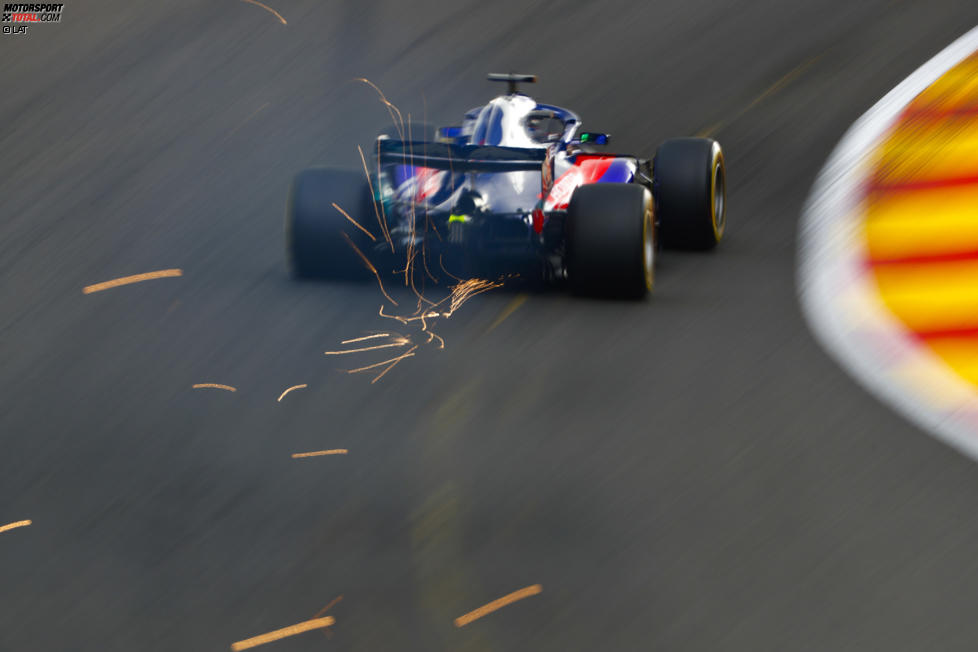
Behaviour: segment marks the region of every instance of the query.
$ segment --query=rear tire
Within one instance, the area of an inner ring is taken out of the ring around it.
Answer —
[[[721,147],[715,140],[704,138],[678,138],[665,141],[657,150],[654,161],[653,174],[657,214],[661,231],[660,236],[665,247],[693,250],[708,250],[714,248],[723,237],[726,225],[725,180],[725,166]]]
[[[568,206],[566,247],[568,280],[573,291],[582,294],[635,298],[643,298],[653,288],[656,241],[652,196],[646,188],[636,184],[616,183],[580,185],[575,191]]]
[[[289,270],[293,277],[304,278],[365,279],[370,275],[363,261],[350,245],[351,240],[369,259],[371,240],[351,223],[332,204],[339,206],[362,225],[366,226],[373,211],[373,200],[362,172],[330,168],[315,168],[305,170],[296,175],[289,191],[285,219],[286,253]]]

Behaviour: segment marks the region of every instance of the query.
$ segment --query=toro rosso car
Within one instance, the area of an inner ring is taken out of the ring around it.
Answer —
[[[661,247],[712,250],[723,237],[725,225],[725,166],[720,144],[708,138],[680,138],[664,141],[651,159],[599,151],[609,140],[608,134],[581,131],[581,118],[567,109],[540,103],[517,90],[517,83],[537,81],[533,75],[491,74],[488,79],[508,83],[508,92],[465,114],[462,124],[434,129],[425,125],[402,125],[379,136],[373,147],[374,164],[369,172],[316,167],[297,174],[290,189],[286,217],[286,247],[291,271],[298,277],[352,278],[368,270],[421,274],[434,278],[439,269],[461,275],[477,269],[483,274],[518,272],[566,283],[578,293],[643,297],[653,288],[656,253]]]

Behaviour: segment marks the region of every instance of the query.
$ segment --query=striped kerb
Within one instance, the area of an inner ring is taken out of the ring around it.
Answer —
[[[957,375],[978,387],[978,52],[955,66],[911,102],[872,156],[869,179],[865,189],[865,212],[864,233],[867,265],[884,304],[918,342],[944,361]]]

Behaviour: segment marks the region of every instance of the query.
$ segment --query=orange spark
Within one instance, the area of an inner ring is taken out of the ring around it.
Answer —
[[[399,305],[386,291],[383,285],[380,275],[375,267],[353,242],[345,232],[341,233],[348,243],[360,257],[370,271],[372,271],[377,279],[381,290],[385,297],[395,305]]]
[[[347,344],[354,343],[367,340],[380,338],[391,337],[391,334],[387,333],[377,333],[379,334],[374,334],[357,338],[342,341],[341,344]]]
[[[241,0],[260,7],[275,15],[278,19],[283,25],[287,25],[287,21],[278,12],[264,4],[255,0]]]
[[[449,311],[442,316],[448,317],[469,299],[476,295],[502,286],[502,283],[488,281],[481,279],[470,279],[453,287]]]
[[[28,519],[10,523],[2,526],[0,526],[0,533],[11,530],[16,528],[25,527],[31,525],[32,521]]]
[[[87,286],[82,289],[84,294],[89,294],[120,286],[154,279],[170,277],[178,277],[183,275],[182,269],[164,269],[115,279]]]
[[[386,220],[386,214],[383,202],[373,202],[374,211],[382,232],[393,254],[394,247]],[[372,181],[366,163],[362,148],[358,144],[358,151],[360,156],[371,197],[375,197]],[[379,141],[378,143],[378,162],[379,160]],[[379,169],[379,161],[378,163],[378,171]],[[378,204],[380,208],[378,211]]]
[[[417,220],[416,211],[417,207],[416,202],[411,202],[411,232],[409,240],[404,273],[405,277],[405,286],[409,286],[409,274],[410,276],[410,286],[417,296],[419,300],[423,298],[414,287],[413,273],[411,271],[416,254],[415,249],[416,228]],[[410,163],[413,167],[414,161],[414,148],[411,133],[411,115],[408,113],[408,132],[409,152]],[[419,175],[418,180],[422,178]]]
[[[348,350],[336,351],[327,351],[323,353],[326,355],[339,355],[377,350],[387,348],[403,346],[411,342],[406,338],[398,338],[395,342]]]
[[[383,308],[385,307],[381,304],[378,314],[383,317],[400,321],[401,323],[406,324],[408,323],[406,319],[400,316],[396,315],[388,315],[383,312]]]
[[[408,318],[407,317],[407,321],[416,321],[428,319],[435,318],[448,315],[445,313],[441,313],[434,311],[430,311],[425,313],[424,313]]]
[[[348,449],[328,449],[330,450],[325,450],[302,453],[293,453],[291,457],[295,459],[312,457],[330,455],[345,455],[348,453]]]
[[[437,302],[425,299],[434,309],[448,301],[449,305],[448,310],[441,312],[431,310],[424,312],[419,308],[417,313],[410,317],[384,314],[382,305],[379,314],[384,317],[396,319],[406,324],[413,321],[422,321],[422,332],[427,330],[427,320],[441,317],[450,318],[466,301],[477,295],[495,288],[502,287],[503,283],[477,279],[470,279],[451,287],[452,291],[449,295]]]
[[[423,266],[426,274],[436,285],[439,283],[439,279],[432,274],[428,266],[427,259],[427,233],[430,227],[437,234],[437,229],[431,221],[429,210],[426,205],[425,214],[425,232],[426,236],[423,240],[422,252]]]
[[[420,310],[420,302],[423,301],[433,306],[437,305],[436,303],[430,300],[425,297],[416,289],[415,284],[413,271],[410,276],[410,286],[412,290],[418,299],[419,308]],[[415,255],[411,257],[411,263],[413,263],[413,259],[417,256],[415,251]],[[413,234],[412,237],[413,240]]]
[[[452,274],[445,268],[442,257],[442,254],[439,254],[439,264],[443,272],[447,275],[459,282],[462,282],[462,279]]]
[[[321,616],[332,607],[343,599],[344,595],[340,595],[331,601],[317,613],[314,617],[317,618]]]
[[[387,373],[402,360],[408,357],[414,357],[413,349],[405,354],[396,358],[391,361],[391,364],[387,367],[371,381],[371,384],[374,384],[380,380]],[[417,349],[417,346],[413,348]]]
[[[542,585],[536,584],[524,588],[504,596],[460,617],[455,619],[455,626],[460,628],[475,620],[480,618],[518,600],[538,594],[542,592]]]
[[[228,385],[212,383],[199,383],[194,385],[191,387],[195,389],[206,388],[210,388],[221,389],[232,392],[237,392],[236,388]]]
[[[375,90],[383,104],[387,107],[395,126],[399,126],[399,135],[403,141],[403,128],[404,122],[402,114],[396,106],[390,102],[379,88],[372,82],[365,78],[356,78],[354,81],[362,82]]]
[[[401,315],[384,313],[385,304],[379,306],[378,315],[407,325],[420,320],[420,332],[428,335],[425,345],[437,342],[438,349],[446,347],[444,339],[432,331],[438,318],[449,318],[473,296],[503,286],[502,277],[498,282],[474,278],[465,280],[449,273],[440,254],[438,262],[443,272],[457,282],[440,300],[434,301],[425,296],[427,278],[437,285],[440,281],[432,272],[427,259],[427,233],[432,229],[438,239],[443,239],[425,207],[425,233],[420,244],[416,240],[418,236],[418,204],[411,203],[410,233],[404,243],[406,248],[403,267],[394,271],[395,276],[404,273],[404,284],[416,295],[417,303],[413,312]],[[396,130],[397,137],[407,144],[402,153],[404,164],[413,166],[415,159],[413,125],[411,113],[404,114],[390,101],[379,87],[368,79],[360,77],[353,80],[372,88],[387,110]],[[420,345],[414,345],[411,349],[391,359],[348,370],[351,374],[365,371],[382,369],[370,383],[376,383],[403,359],[413,356]],[[413,344],[411,336],[405,337],[398,334],[398,339],[382,344],[341,351],[327,351],[325,355],[339,355],[364,352]],[[388,293],[376,268],[367,257],[353,242],[347,234],[343,234],[350,245],[377,279],[382,295],[395,306],[399,305]],[[374,210],[380,229],[391,250],[395,251],[383,203],[375,201]],[[371,194],[375,196],[380,190],[374,186],[362,147],[357,147]],[[377,334],[342,341],[346,344],[393,336],[389,334]],[[415,277],[418,254],[422,257],[423,273],[420,284]],[[380,164],[380,139],[376,141],[378,172]],[[344,213],[349,220],[365,231],[367,230]],[[454,184],[454,171],[450,162],[449,166]]]
[[[402,355],[394,358],[355,369],[347,370],[347,373],[357,373],[379,367],[391,363],[395,364],[406,357],[412,357],[414,352],[418,347],[417,345]]]
[[[376,241],[375,236],[362,226],[345,211],[333,201],[332,206],[349,220],[352,224],[358,228],[374,241]]]
[[[335,623],[334,617],[328,617],[319,618],[306,621],[287,627],[241,641],[232,644],[231,649],[234,652],[249,649],[254,647],[316,629],[328,627]]]
[[[383,304],[379,307],[378,316],[396,320],[406,325],[416,321],[421,321],[421,332],[428,334],[426,345],[438,340],[438,348],[445,349],[445,340],[430,329],[432,325],[429,321],[439,318],[450,318],[466,301],[479,294],[503,286],[503,282],[474,278],[463,281],[452,287],[449,294],[437,302],[431,301],[416,292],[419,298],[416,312],[412,316],[390,315],[385,313]],[[348,370],[347,373],[356,373],[384,367],[382,371],[372,379],[371,384],[376,383],[404,358],[412,357],[420,345],[415,345],[405,353],[391,359]],[[405,345],[412,342],[410,338],[398,335],[398,339],[390,343],[342,351],[326,352],[327,356],[362,352]],[[379,334],[343,341],[349,343],[387,336],[391,334]],[[525,298],[514,302],[508,310],[503,312],[507,317]],[[422,305],[422,300],[432,305],[426,311]],[[447,309],[435,310],[430,308],[438,308],[448,302]]]
[[[294,390],[307,388],[307,384],[301,384],[290,387],[281,393],[281,394],[276,401],[281,402],[286,395]]]

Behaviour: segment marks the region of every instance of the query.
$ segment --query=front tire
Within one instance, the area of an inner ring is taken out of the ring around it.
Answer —
[[[692,250],[708,250],[714,248],[723,237],[726,225],[725,166],[721,147],[715,140],[704,138],[678,138],[665,141],[657,150],[654,160],[653,174],[656,204],[662,240],[665,247]]]
[[[369,224],[368,220],[373,214],[373,200],[362,172],[330,168],[314,168],[305,170],[296,175],[289,190],[285,220],[286,255],[290,273],[296,278],[309,278],[358,279],[367,278],[369,274],[363,261],[350,245],[351,240],[364,254],[369,256],[371,240],[351,223],[334,207],[334,203],[365,227]]]
[[[580,185],[575,191],[568,206],[566,247],[568,280],[575,293],[617,297],[642,298],[653,289],[656,237],[652,197],[646,188],[636,184],[616,183]]]

